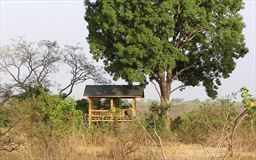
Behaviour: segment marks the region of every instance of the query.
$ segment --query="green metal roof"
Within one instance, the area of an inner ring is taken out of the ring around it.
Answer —
[[[144,96],[144,89],[142,86],[134,85],[86,85],[84,93],[84,96],[91,97],[139,97],[143,98]]]

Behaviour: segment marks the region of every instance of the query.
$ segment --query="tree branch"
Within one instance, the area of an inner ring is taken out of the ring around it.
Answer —
[[[193,65],[192,64],[183,68],[179,71],[174,74],[171,79],[171,81],[172,81],[184,72],[192,67]]]
[[[77,84],[82,83],[88,80],[92,80],[98,83],[100,83],[104,81],[103,73],[100,72],[94,65],[90,64],[87,59],[83,53],[78,53],[76,52],[81,51],[81,48],[72,46],[65,46],[65,49],[63,50],[62,51],[64,55],[62,58],[62,62],[66,65],[71,69],[70,73],[72,77],[70,82],[64,88],[60,90],[59,95],[63,97],[64,98],[68,97],[73,91],[74,86]],[[65,95],[64,92],[68,90],[69,88],[69,90]]]
[[[171,94],[175,91],[181,88],[183,88],[187,86],[185,85],[181,85],[177,87],[170,91]]]
[[[153,81],[150,81],[154,86],[158,94],[160,99],[162,100],[162,98],[161,94],[156,85]]]

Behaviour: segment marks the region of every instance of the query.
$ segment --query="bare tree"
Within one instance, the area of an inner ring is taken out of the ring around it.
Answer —
[[[56,63],[60,60],[59,55],[59,48],[56,42],[54,42],[43,40],[36,43],[28,43],[22,39],[18,39],[13,45],[7,46],[1,48],[0,57],[0,72],[7,74],[10,78],[10,82],[8,78],[8,83],[5,83],[1,88],[0,94],[7,96],[15,93],[28,92],[35,83],[46,89],[50,85],[48,77],[52,73],[57,71]],[[7,80],[5,77],[5,81]]]
[[[75,85],[81,83],[85,82],[87,80],[92,80],[96,83],[101,84],[109,83],[103,76],[104,74],[103,69],[94,66],[92,62],[89,62],[82,48],[77,46],[71,46],[67,45],[62,49],[58,46],[57,42],[53,42],[45,40],[42,40],[37,43],[28,43],[22,39],[18,39],[20,40],[16,40],[14,44],[0,48],[0,76],[4,76],[0,78],[5,82],[0,84],[0,97],[2,102],[3,102],[16,95],[22,93],[30,93],[33,88],[37,85],[41,86],[45,89],[49,89],[51,85],[50,75],[57,72],[59,69],[63,69],[63,64],[69,68],[69,74],[71,74],[71,79],[67,85],[62,89],[60,90],[59,95],[64,98],[65,98],[71,94]],[[59,64],[62,64],[61,68],[57,68]],[[7,75],[8,79],[7,77],[3,75]]]
[[[92,80],[96,83],[101,84],[105,84],[110,82],[103,77],[105,73],[102,68],[98,68],[91,63],[93,62],[89,62],[87,58],[83,52],[83,50],[81,47],[75,46],[66,45],[64,49],[62,51],[62,59],[63,63],[67,65],[70,69],[70,73],[72,77],[69,83],[62,89],[61,89],[59,94],[64,98],[68,97],[72,92],[75,85],[81,83],[82,83],[88,80]]]

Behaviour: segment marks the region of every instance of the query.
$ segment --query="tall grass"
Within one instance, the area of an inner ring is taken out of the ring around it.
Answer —
[[[234,159],[240,158],[251,159],[256,155],[256,117],[253,113],[251,118],[247,116],[235,136],[235,146],[236,154],[234,158],[227,157],[227,141],[223,138],[228,133],[239,111],[233,102],[225,100],[214,102],[201,103],[196,109],[175,119],[171,118],[168,113],[161,116],[157,113],[168,112],[169,105],[159,111],[155,107],[159,106],[155,102],[151,104],[149,113],[140,115],[133,122],[125,123],[100,123],[89,125],[81,122],[81,113],[74,110],[76,104],[52,97],[45,99],[41,97],[18,102],[11,103],[8,109],[9,117],[4,117],[4,122],[1,128],[2,133],[11,127],[11,131],[9,135],[9,144],[15,143],[20,145],[11,152],[4,150],[0,147],[0,159],[7,160],[75,160],[79,159],[88,160],[145,160],[172,159],[214,159],[218,157]],[[48,115],[50,109],[54,114]],[[76,114],[79,118],[74,118]],[[5,138],[2,134],[0,138]],[[44,106],[45,111],[41,108]]]

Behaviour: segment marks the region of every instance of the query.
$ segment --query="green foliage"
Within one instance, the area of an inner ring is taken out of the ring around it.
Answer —
[[[243,133],[245,135],[249,133],[256,133],[256,114],[252,112],[252,113],[246,116],[243,120],[241,124],[242,127],[240,127],[238,128],[238,132]]]
[[[249,94],[249,90],[247,88],[243,87],[241,90],[241,97],[243,98],[242,103],[243,103],[245,108],[249,110],[250,113],[256,112],[256,101],[253,97],[252,99],[252,95]]]
[[[167,127],[168,121],[168,117],[167,113],[171,107],[171,105],[167,103],[165,104],[159,104],[159,102],[154,101],[148,106],[149,108],[150,113],[145,115],[145,117],[146,127],[151,130],[154,129],[159,133],[164,134],[168,126]]]
[[[171,129],[178,137],[181,141],[188,143],[201,142],[205,142],[210,135],[217,134],[221,133],[224,128],[224,131],[228,131],[229,129],[232,125],[238,113],[237,112],[235,108],[231,102],[227,100],[223,100],[219,103],[205,103],[200,106],[199,109],[187,113],[182,117],[178,117],[172,121],[171,125]]]
[[[15,96],[15,98],[22,100],[24,100],[33,96],[38,96],[42,93],[42,89],[44,92],[48,92],[49,90],[45,88],[42,87],[42,85],[35,83],[31,84],[29,84],[31,85],[27,87],[27,91],[24,92],[19,94],[20,95]]]
[[[216,97],[217,93],[217,88],[221,85],[220,78],[228,78],[235,67],[235,60],[244,56],[248,51],[245,45],[242,31],[245,25],[242,21],[242,16],[238,13],[243,7],[243,1],[239,0],[219,1],[215,0],[209,1],[187,0],[102,0],[92,1],[86,0],[86,14],[85,18],[88,23],[89,34],[87,38],[90,45],[90,51],[96,60],[102,59],[105,65],[105,68],[115,79],[122,78],[129,82],[139,82],[145,85],[147,75],[152,80],[159,82],[162,73],[171,73],[167,77],[169,85],[174,80],[178,80],[187,86],[195,86],[203,84],[206,89],[207,94],[211,97]]]
[[[0,128],[2,128],[6,127],[9,121],[9,113],[7,109],[0,107]]]
[[[241,130],[240,128],[240,132],[253,132],[253,134],[256,130],[255,131],[256,125],[256,101],[249,92],[249,91],[246,87],[242,87],[244,88],[241,88],[241,97],[243,98],[242,102],[244,106],[244,108],[248,110],[248,114],[243,120],[242,124],[243,126]]]
[[[156,117],[156,119],[159,118],[166,116],[168,111],[171,107],[171,104],[168,103],[164,104],[159,104],[159,102],[153,101],[149,106],[149,110],[154,117]]]
[[[39,138],[45,138],[43,139],[54,137],[59,137],[64,136],[73,132],[77,131],[82,124],[82,113],[75,109],[76,103],[72,100],[64,100],[58,96],[51,95],[43,90],[41,88],[39,96],[33,96],[24,100],[17,99],[12,102],[13,110],[12,114],[14,119],[18,118],[23,121],[23,129],[27,132],[32,136]]]
[[[106,99],[97,98],[93,98],[93,104],[96,110],[97,109],[110,109],[110,99],[106,98]]]
[[[88,101],[85,99],[79,99],[81,100],[77,100],[76,103],[76,107],[74,107],[78,110],[82,111],[83,114],[88,114]]]
[[[110,100],[112,99],[108,98],[103,99],[101,98],[93,98],[93,103],[95,108],[98,109],[102,109],[107,110],[105,109],[110,109]],[[128,106],[124,103],[126,102],[120,99],[116,98],[114,100],[117,107],[122,108],[127,108],[130,106]]]

